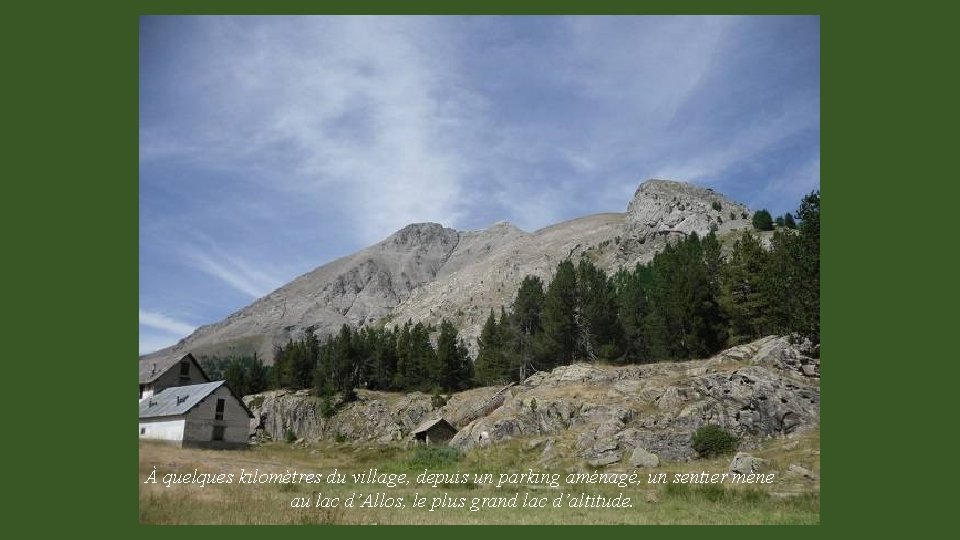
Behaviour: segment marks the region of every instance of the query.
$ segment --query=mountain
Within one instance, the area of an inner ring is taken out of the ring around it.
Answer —
[[[319,267],[299,277],[217,323],[201,327],[174,346],[149,356],[188,352],[198,355],[259,354],[268,362],[272,362],[272,348],[312,327],[320,336],[336,332],[344,323],[355,327],[381,323],[400,324],[409,319],[436,324],[443,318],[453,321],[474,354],[478,334],[489,310],[510,305],[523,277],[531,273],[549,281],[558,262],[566,258],[588,257],[609,273],[649,260],[671,240],[693,232],[703,235],[714,229],[720,234],[751,226],[749,208],[712,190],[687,183],[654,179],[641,183],[624,213],[595,214],[564,222],[529,233],[503,221],[479,231],[459,231],[434,223],[410,224],[379,243]]]

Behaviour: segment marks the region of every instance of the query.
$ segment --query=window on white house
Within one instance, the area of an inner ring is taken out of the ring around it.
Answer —
[[[190,378],[190,365],[189,361],[184,361],[180,363],[180,381],[181,383],[185,382],[189,382]]]
[[[224,416],[225,400],[224,398],[220,398],[217,400],[216,407],[215,420],[223,420]]]
[[[142,435],[146,433],[146,429],[145,427],[141,427],[140,430],[140,434]]]

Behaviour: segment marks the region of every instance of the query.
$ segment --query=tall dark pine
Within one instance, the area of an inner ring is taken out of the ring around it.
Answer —
[[[578,348],[579,354],[592,360],[603,359],[608,361],[620,356],[621,352],[622,328],[617,318],[617,306],[614,286],[603,270],[597,267],[589,260],[584,257],[577,266],[578,334]]]
[[[797,213],[797,218],[801,220],[799,231],[799,275],[798,292],[799,306],[797,318],[797,331],[812,342],[818,354],[820,339],[820,191],[816,190],[805,196]]]
[[[545,296],[541,322],[543,329],[541,341],[544,368],[571,363],[576,353],[578,333],[576,318],[577,294],[576,272],[572,262],[566,260],[558,264],[555,276],[548,287]]]
[[[472,366],[465,347],[459,338],[457,330],[451,323],[444,319],[441,324],[436,349],[436,358],[440,369],[438,379],[434,381],[436,387],[449,391],[461,390],[469,387],[472,376]]]
[[[509,378],[509,371],[503,352],[504,346],[493,310],[491,309],[488,317],[481,331],[478,341],[479,348],[475,366],[475,378],[479,384],[486,385],[496,384]]]
[[[647,296],[647,291],[650,286],[651,275],[649,266],[638,264],[633,272],[622,270],[617,273],[615,277],[618,318],[623,329],[625,350],[625,361],[631,363],[645,363],[651,361],[648,341],[648,337],[645,332],[644,321],[649,312],[649,306]]]

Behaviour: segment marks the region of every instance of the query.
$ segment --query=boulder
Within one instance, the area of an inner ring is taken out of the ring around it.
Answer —
[[[761,472],[767,463],[767,460],[757,458],[748,453],[742,452],[738,452],[731,461],[729,467],[729,472],[744,475]]]
[[[638,447],[633,452],[630,461],[631,466],[635,468],[655,468],[659,467],[660,461],[658,456],[644,449]]]
[[[599,467],[604,466],[621,461],[622,457],[622,452],[616,451],[608,451],[596,455],[586,460],[591,467]]]
[[[791,464],[788,468],[788,474],[799,476],[812,480],[816,480],[816,476],[813,472],[806,468],[800,465],[796,464]]]

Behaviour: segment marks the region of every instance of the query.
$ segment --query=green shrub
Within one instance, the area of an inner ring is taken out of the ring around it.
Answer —
[[[681,483],[669,483],[665,485],[664,493],[667,497],[686,500],[690,497],[692,491],[689,484]]]
[[[284,438],[287,443],[291,443],[295,441],[297,437],[295,433],[291,428],[287,428],[284,433]]]
[[[702,457],[713,457],[719,455],[733,452],[737,449],[739,442],[737,438],[732,434],[716,425],[707,425],[698,429],[693,436],[692,447]]]
[[[321,401],[319,405],[319,411],[320,415],[324,418],[329,418],[333,416],[336,412],[336,408],[331,399],[330,396],[324,396]]]
[[[410,465],[419,468],[435,468],[458,463],[461,459],[461,455],[458,449],[446,446],[429,446],[427,447],[418,447],[410,461]]]
[[[732,221],[737,219],[736,217],[736,213],[731,211],[730,214],[730,220],[732,220]]]
[[[335,442],[338,443],[345,443],[347,439],[346,436],[340,433],[335,434]]]
[[[701,495],[710,502],[718,502],[723,500],[726,495],[726,490],[721,484],[706,484],[699,489]]]
[[[712,209],[718,212],[722,210],[722,204],[718,201],[713,201],[711,205]]]

